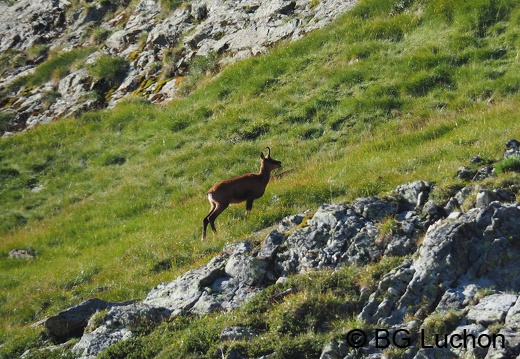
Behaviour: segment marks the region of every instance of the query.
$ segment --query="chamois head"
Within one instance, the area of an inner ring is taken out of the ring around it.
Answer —
[[[202,240],[205,240],[207,226],[210,224],[214,232],[217,232],[213,221],[232,203],[246,202],[246,212],[250,212],[254,200],[260,198],[264,193],[270,178],[271,171],[282,166],[281,162],[270,157],[270,148],[267,147],[268,152],[266,157],[261,151],[260,156],[262,161],[259,174],[246,174],[241,176],[228,179],[218,183],[211,187],[207,194],[208,199],[211,205],[211,209],[207,216],[203,219],[203,229]]]
[[[266,147],[268,151],[268,152],[267,156],[264,156],[263,152],[259,153],[262,160],[262,167],[264,167],[269,170],[269,172],[277,168],[283,167],[281,161],[276,160],[270,157],[270,148]]]

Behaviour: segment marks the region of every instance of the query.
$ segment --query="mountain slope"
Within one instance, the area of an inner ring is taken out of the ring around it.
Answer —
[[[490,162],[501,158],[504,142],[520,135],[518,120],[520,77],[518,57],[520,12],[517,2],[480,1],[455,4],[442,0],[409,2],[364,1],[326,29],[314,32],[295,43],[276,47],[269,55],[252,58],[228,67],[215,79],[202,78],[198,91],[161,108],[139,99],[125,100],[114,108],[60,121],[0,141],[0,217],[1,235],[0,246],[2,355],[19,355],[39,341],[40,329],[28,325],[93,296],[114,301],[142,298],[153,287],[207,261],[228,242],[234,242],[289,215],[316,207],[326,201],[343,201],[390,191],[399,183],[421,179],[437,183],[440,188],[461,186],[454,173],[476,155]],[[269,185],[266,193],[246,219],[241,205],[230,208],[219,219],[220,234],[200,243],[201,220],[209,209],[203,194],[213,183],[227,177],[257,170],[259,150],[270,145],[273,156],[283,162],[286,171]],[[14,248],[26,249],[37,257],[24,262],[7,256]],[[295,346],[306,338],[291,338]]]
[[[23,130],[61,118],[80,114],[89,110],[110,107],[130,95],[137,95],[156,103],[163,103],[191,91],[197,79],[207,71],[216,72],[226,64],[258,54],[266,53],[269,47],[283,40],[298,39],[311,30],[323,27],[352,6],[352,2],[332,0],[322,2],[277,0],[260,2],[254,0],[240,1],[207,0],[190,2],[145,0],[137,1],[92,1],[88,2],[44,0],[20,0],[9,6],[0,4],[0,71],[3,75],[0,81],[0,133]]]

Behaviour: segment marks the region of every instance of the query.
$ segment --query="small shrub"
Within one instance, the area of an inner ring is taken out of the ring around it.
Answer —
[[[49,45],[45,45],[37,44],[39,45],[34,45],[29,49],[26,51],[27,55],[27,59],[30,61],[33,61],[38,59],[42,57],[46,57],[48,55],[49,49]]]
[[[101,44],[111,35],[111,31],[108,29],[103,27],[99,27],[94,29],[92,33],[90,38],[93,43],[97,44]]]
[[[162,7],[166,10],[174,10],[178,8],[182,5],[187,3],[189,3],[183,0],[162,0],[161,3]]]
[[[128,70],[128,61],[122,58],[114,56],[103,56],[90,66],[89,69],[90,74],[99,80],[103,80],[105,82],[111,87],[115,87],[119,85],[123,80]]]
[[[198,83],[208,75],[216,72],[218,67],[218,58],[215,54],[211,54],[207,56],[200,56],[195,58],[192,62],[188,71],[186,78],[182,83],[179,90],[182,94],[186,95],[192,91],[196,88]]]
[[[401,225],[394,217],[390,216],[381,221],[377,226],[378,228],[378,234],[376,238],[376,243],[382,247],[386,246],[391,239],[392,236],[398,235],[401,231]]]
[[[91,318],[88,323],[87,327],[85,328],[85,332],[87,333],[91,333],[102,325],[105,317],[108,312],[108,309],[107,309],[95,313]]]
[[[11,123],[14,118],[14,114],[11,112],[0,112],[0,132],[4,132],[9,130],[11,126]]]
[[[501,161],[496,164],[495,170],[497,174],[500,174],[508,172],[520,172],[520,156],[511,156]]]

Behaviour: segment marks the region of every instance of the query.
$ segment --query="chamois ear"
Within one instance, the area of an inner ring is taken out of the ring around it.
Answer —
[[[265,157],[262,151],[260,154],[260,156],[262,160],[267,159],[265,158],[270,158],[270,148],[268,147],[266,147],[268,151],[267,157],[266,155]]]

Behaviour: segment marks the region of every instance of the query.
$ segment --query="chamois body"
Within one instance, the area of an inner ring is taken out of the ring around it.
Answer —
[[[203,219],[203,228],[202,241],[206,236],[207,225],[210,224],[214,232],[216,232],[214,221],[231,203],[237,203],[246,202],[246,212],[250,212],[254,200],[260,198],[264,193],[270,178],[271,171],[277,168],[281,167],[281,162],[270,158],[270,148],[266,157],[261,151],[260,156],[262,161],[259,173],[255,174],[251,173],[225,180],[214,185],[206,194],[211,205],[211,209],[207,216]]]

